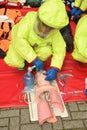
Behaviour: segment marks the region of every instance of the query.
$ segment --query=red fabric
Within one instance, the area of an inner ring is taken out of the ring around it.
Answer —
[[[22,14],[23,17],[27,12],[33,11],[37,11],[39,9],[37,8],[24,8],[20,9],[20,10]]]
[[[6,0],[2,0],[4,1],[0,2],[0,6],[3,5],[7,4],[6,3]]]
[[[24,75],[25,71],[19,71],[18,69],[7,66],[3,60],[1,58],[0,61],[0,108],[6,107],[19,106],[23,106],[28,105],[24,103],[22,90],[23,90],[24,85],[23,84],[23,73]]]
[[[0,91],[0,108],[7,107],[24,106],[28,105],[24,102],[23,91],[24,86],[23,83],[23,76],[26,71],[27,67],[26,68],[24,71],[19,71],[19,70],[15,68],[9,67],[5,64],[3,60],[0,59]],[[66,74],[71,74],[75,77],[66,77],[67,81],[64,87],[61,87],[59,84],[60,91],[61,91],[67,94],[63,96],[64,101],[67,102],[76,101],[80,101],[87,100],[87,95],[86,97],[84,92],[85,86],[85,77],[87,77],[87,67],[85,65],[73,60],[71,56],[71,54],[67,53],[63,68],[62,69],[61,73]],[[74,92],[72,91],[77,91],[80,93],[77,94],[69,94],[69,92]],[[47,62],[47,65],[45,62],[45,68],[46,66],[48,70],[48,68],[49,62],[50,60]],[[83,91],[81,93],[79,91]]]
[[[87,96],[85,96],[85,79],[87,76],[87,65],[81,63],[74,60],[73,59],[71,55],[72,54],[68,54],[68,52],[65,60],[64,65],[61,72],[63,74],[71,74],[74,76],[72,77],[67,76],[66,79],[67,80],[64,84],[64,87],[61,87],[59,84],[60,91],[64,92],[65,93],[67,94],[63,96],[64,101],[67,102],[76,101],[80,101],[87,100]]]

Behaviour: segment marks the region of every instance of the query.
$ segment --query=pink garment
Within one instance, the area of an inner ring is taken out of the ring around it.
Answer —
[[[48,105],[47,101],[42,101],[40,102],[39,102],[37,106],[38,112],[38,117],[39,123],[40,125],[44,123],[45,121],[49,122],[53,122],[52,123],[57,121],[57,120],[54,114],[50,108],[49,103]]]
[[[64,110],[64,108],[59,94],[56,87],[55,86],[51,84],[51,82],[45,80],[45,75],[43,75],[43,71],[41,71],[37,73],[36,76],[36,87],[35,85],[36,93],[36,99],[38,111],[38,119],[40,124],[42,124],[46,121],[52,123],[56,122],[57,120],[53,110],[53,107],[56,107],[60,109],[62,113]]]

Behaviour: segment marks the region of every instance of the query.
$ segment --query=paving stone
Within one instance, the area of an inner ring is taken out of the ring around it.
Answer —
[[[29,110],[27,109],[21,109],[21,116],[20,114],[21,120],[21,124],[30,123],[29,112]]]
[[[8,130],[8,127],[0,127],[0,130]]]
[[[38,125],[40,124],[27,124],[25,125],[21,125],[21,130],[41,130],[41,126]],[[48,130],[48,129],[47,128],[47,130]]]
[[[87,119],[82,121],[84,122],[85,125],[86,129],[87,130]]]
[[[10,130],[14,130],[15,127],[15,130],[19,130],[19,124],[20,126],[19,121],[19,117],[11,117],[9,123],[9,128]]]
[[[71,103],[71,102],[69,103],[65,103],[67,111],[69,115],[69,117],[61,118],[62,117],[57,117],[58,121],[57,122],[52,124],[48,123],[47,122],[40,126],[38,122],[39,121],[32,122],[30,121],[29,112],[28,108],[27,107],[7,108],[0,109],[0,130],[46,130],[44,129],[51,130],[87,130],[87,102],[77,102]]]
[[[4,119],[0,119],[0,126],[8,126],[8,123],[9,119],[7,118],[2,118]]]
[[[44,123],[42,126],[43,130],[54,130],[52,128],[52,124],[48,123]]]
[[[18,116],[19,116],[19,109],[15,109],[17,110],[8,110],[0,111],[0,118],[6,117],[10,117],[15,116],[13,117]]]
[[[80,120],[72,120],[70,121],[63,121],[64,128],[66,129],[70,129],[71,130],[72,127],[73,129],[76,128],[84,128],[83,122]]]
[[[53,126],[53,130],[62,130],[63,129],[62,120],[61,118],[57,117],[57,121],[58,120],[56,123],[52,124]]]
[[[19,126],[18,125],[16,126],[11,126],[10,125],[9,130],[19,130]]]
[[[14,118],[10,118],[10,126],[15,126],[19,125],[19,117],[12,117]]]
[[[68,104],[70,112],[71,111],[78,111],[78,106],[76,102],[71,102],[69,103]]]
[[[87,130],[87,129],[83,128],[79,129],[81,128],[75,128],[77,129],[73,128],[75,129],[72,128],[70,129],[62,129],[65,130]]]
[[[87,109],[87,104],[85,103],[81,104],[78,105],[80,111],[86,111]]]
[[[73,112],[71,113],[72,119],[87,119],[87,112]]]

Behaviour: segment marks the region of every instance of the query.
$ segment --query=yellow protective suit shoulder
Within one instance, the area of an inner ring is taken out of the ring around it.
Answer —
[[[75,0],[75,4],[74,5],[79,8],[83,11],[86,11],[87,9],[87,0]]]
[[[41,5],[38,12],[40,20],[47,25],[54,28],[60,29],[67,25],[69,22],[69,21],[66,10],[65,6],[62,0],[49,0],[45,1],[42,5],[42,7]]]
[[[75,0],[74,5],[74,6],[79,7],[81,6],[82,0]]]
[[[86,30],[87,26],[87,16],[85,16],[81,18],[78,23],[76,29],[74,41],[74,47],[75,47],[73,52],[72,55],[74,59],[84,63],[87,63],[87,28]]]

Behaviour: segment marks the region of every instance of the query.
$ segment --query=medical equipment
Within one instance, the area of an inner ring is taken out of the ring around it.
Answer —
[[[31,71],[36,67],[34,66],[31,67],[28,67],[28,71],[25,73],[23,78],[24,84],[24,93],[27,93],[35,91],[34,90],[33,86],[34,88],[35,79],[34,81],[34,76]]]

